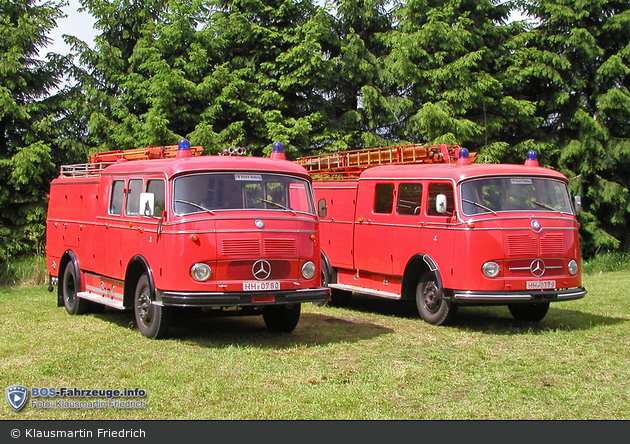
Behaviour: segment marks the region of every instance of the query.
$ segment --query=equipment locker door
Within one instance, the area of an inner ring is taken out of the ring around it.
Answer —
[[[359,270],[386,275],[392,274],[392,254],[393,230],[392,226],[393,220],[394,184],[390,182],[366,182],[359,185],[359,191],[357,201],[357,219],[355,223],[354,248],[355,268]]]

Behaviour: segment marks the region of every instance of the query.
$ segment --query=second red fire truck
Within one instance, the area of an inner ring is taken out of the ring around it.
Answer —
[[[184,138],[177,147],[172,146],[100,153],[91,156],[89,163],[62,166],[60,176],[51,182],[46,234],[46,253],[51,292],[58,282],[58,302],[72,315],[108,307],[133,310],[138,328],[146,337],[161,338],[168,333],[173,307],[198,308],[208,312],[234,314],[261,314],[269,330],[291,332],[298,324],[302,303],[326,303],[331,290],[321,286],[320,243],[311,179],[305,169],[285,159],[282,144],[275,143],[271,159],[245,156],[242,149],[235,149],[220,156],[203,156],[201,147],[192,147]]]
[[[415,300],[420,316],[429,323],[439,325],[452,319],[460,305],[507,305],[512,315],[518,320],[539,321],[546,315],[551,302],[582,298],[587,293],[581,282],[580,248],[576,215],[580,198],[571,199],[567,178],[559,172],[538,166],[535,152],[529,152],[524,165],[472,163],[475,154],[457,146],[428,146],[411,145],[339,153],[302,158],[297,161],[314,176],[314,188],[322,216],[320,223],[324,278],[332,291],[332,303],[344,305],[353,292],[397,300]]]

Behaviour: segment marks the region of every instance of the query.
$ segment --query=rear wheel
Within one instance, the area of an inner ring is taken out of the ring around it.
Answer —
[[[443,292],[436,277],[433,273],[426,273],[418,282],[416,290],[416,303],[418,311],[423,320],[434,325],[442,325],[448,323],[455,316],[458,306],[449,300],[443,298]]]
[[[87,313],[90,307],[90,301],[81,298],[76,295],[79,289],[79,280],[72,262],[68,262],[64,271],[62,283],[62,295],[64,306],[67,312],[72,315],[83,314]]]
[[[298,324],[301,313],[301,304],[297,303],[298,304],[288,304],[268,306],[263,310],[263,319],[268,329],[275,332],[292,332]]]
[[[134,312],[137,326],[139,330],[144,336],[155,339],[159,339],[165,337],[170,327],[172,316],[172,308],[154,304],[155,298],[150,286],[148,276],[144,273],[139,280],[136,289],[134,297]]]
[[[546,315],[548,311],[550,303],[535,303],[533,304],[512,304],[508,305],[509,310],[513,317],[518,320],[522,321],[537,322],[543,319]]]

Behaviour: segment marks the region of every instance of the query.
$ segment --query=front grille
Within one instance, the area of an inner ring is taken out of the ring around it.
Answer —
[[[511,234],[507,236],[507,245],[508,251],[507,253],[509,257],[524,256],[537,256],[537,240],[529,234]]]
[[[540,243],[541,255],[546,256],[562,256],[566,255],[566,250],[564,242],[564,238],[563,234],[547,234],[540,239]]]
[[[260,256],[260,243],[258,239],[225,239],[221,241],[222,250],[222,254],[227,257],[234,257],[241,256],[256,257]]]
[[[507,252],[508,257],[541,257],[552,256],[561,257],[566,254],[566,250],[563,233],[548,233],[543,235],[525,234],[509,234],[506,236]]]
[[[526,259],[519,259],[506,261],[503,267],[505,271],[505,278],[534,278],[530,269],[532,262],[537,259],[531,258]],[[545,271],[543,275],[538,278],[546,278],[566,275],[565,260],[556,258],[550,258],[548,259],[543,259],[545,267]]]
[[[297,251],[296,243],[294,239],[263,239],[263,250],[265,255],[275,255],[292,256],[296,255]]]
[[[219,279],[232,280],[256,280],[253,274],[252,268],[255,261],[251,260],[236,260],[225,264],[224,272],[218,272]],[[268,261],[271,266],[271,274],[267,280],[271,280],[292,279],[292,271],[291,262],[284,260],[270,260]]]

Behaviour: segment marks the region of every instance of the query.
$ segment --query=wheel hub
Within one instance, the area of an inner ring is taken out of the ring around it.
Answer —
[[[147,324],[151,322],[151,315],[150,311],[151,305],[151,301],[147,290],[143,290],[141,294],[140,294],[138,298],[139,302],[138,307],[138,312],[139,316],[143,322],[143,323]]]
[[[441,300],[439,296],[439,290],[435,282],[427,282],[423,291],[424,301],[426,308],[431,311],[435,312],[439,309]]]

